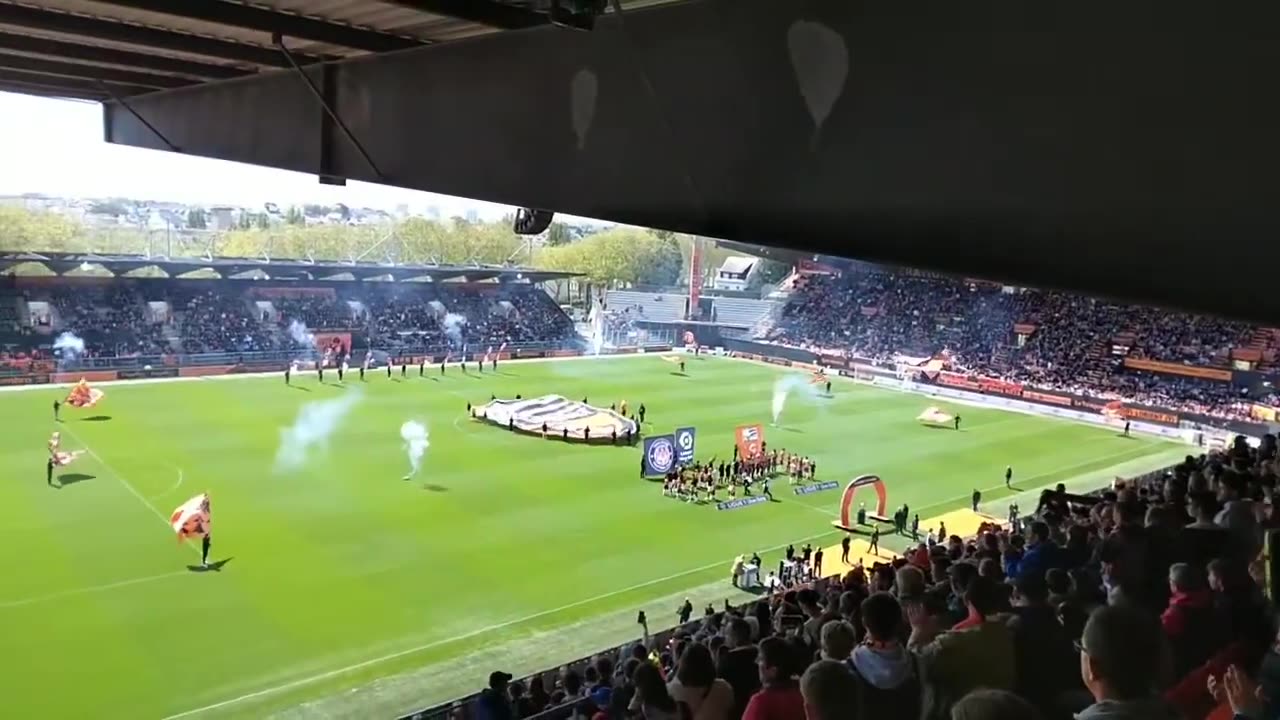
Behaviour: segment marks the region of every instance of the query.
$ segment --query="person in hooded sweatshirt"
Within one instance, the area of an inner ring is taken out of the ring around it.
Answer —
[[[900,638],[903,630],[903,610],[896,597],[888,593],[874,593],[861,603],[861,618],[866,631],[865,641],[855,648],[847,661],[858,683],[856,718],[875,718],[879,720],[915,720],[920,717],[921,695],[919,675],[915,656],[905,648]]]
[[[1101,606],[1090,615],[1079,643],[1081,677],[1095,702],[1076,715],[1076,720],[1176,720],[1179,716],[1174,709],[1162,700],[1158,692],[1161,678],[1169,667],[1169,652],[1160,624],[1155,617],[1134,605]]]

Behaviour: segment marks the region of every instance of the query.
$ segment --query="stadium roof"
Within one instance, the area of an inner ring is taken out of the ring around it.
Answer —
[[[106,141],[314,174],[324,182],[367,181],[618,222],[1036,286],[1057,287],[1276,323],[1280,295],[1271,291],[1280,261],[1280,213],[1274,212],[1273,169],[1280,164],[1280,97],[1272,86],[1280,58],[1273,36],[1280,5],[1270,0],[1242,0],[1226,12],[1206,12],[1204,3],[1022,3],[1014,12],[1001,0],[907,4],[852,0],[676,0],[260,0],[0,0],[0,89],[102,100]],[[559,25],[594,27],[593,33],[548,27],[549,9],[562,7]]]
[[[0,90],[102,101],[278,70],[392,52],[550,23],[549,0],[257,0],[251,3],[228,0],[31,0],[20,3],[0,0]],[[628,0],[624,8],[660,4],[665,0]]]
[[[343,280],[347,275],[356,280],[387,278],[396,281],[460,281],[473,282],[486,281],[538,283],[573,277],[576,273],[487,265],[435,265],[289,260],[274,260],[239,258],[165,258],[136,255],[110,255],[67,253],[0,252],[0,273],[24,263],[39,263],[59,275],[99,266],[116,276],[153,266],[172,278],[198,271],[210,271],[223,278],[250,275],[275,280]]]

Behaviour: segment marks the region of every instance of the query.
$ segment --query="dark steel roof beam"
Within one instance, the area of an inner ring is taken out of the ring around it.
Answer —
[[[0,31],[0,52],[11,51],[49,56],[54,58],[78,60],[94,63],[107,64],[203,79],[226,79],[243,76],[248,72],[230,67],[105,47],[98,47]]]
[[[88,79],[68,77],[16,70],[0,66],[0,82],[16,83],[62,89],[81,95],[92,95],[96,97],[109,95],[98,82]],[[152,92],[153,88],[108,81],[110,89],[122,95],[129,96]]]
[[[290,63],[272,48],[147,27],[138,25],[8,4],[0,4],[0,24],[77,36],[124,44],[161,49],[254,65],[282,68],[290,68]],[[313,64],[325,61],[324,57],[299,53],[293,55],[301,64]]]
[[[166,89],[192,85],[193,81],[172,76],[117,69],[101,66],[42,59],[26,56],[0,53],[0,67],[41,74],[113,82],[159,89]]]
[[[544,25],[548,24],[548,18],[543,14],[526,9],[490,0],[383,0],[385,2],[426,13],[463,20],[500,29],[520,29]]]
[[[285,36],[376,53],[387,52],[421,46],[419,41],[382,32],[223,0],[94,0],[101,3],[143,11],[269,33],[278,33]]]

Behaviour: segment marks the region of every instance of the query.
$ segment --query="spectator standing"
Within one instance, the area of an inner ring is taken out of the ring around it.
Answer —
[[[728,682],[732,689],[734,697],[734,703],[730,713],[730,720],[736,720],[741,717],[751,696],[760,689],[760,676],[756,665],[758,653],[758,649],[752,641],[752,632],[750,623],[744,618],[733,618],[728,625],[727,638],[729,649],[720,659],[718,670],[718,676]]]
[[[777,637],[769,637],[760,642],[758,666],[762,689],[753,695],[748,703],[742,720],[801,720],[805,717],[804,702],[798,686],[796,668],[798,661],[796,650],[789,642]]]
[[[1005,691],[980,689],[970,693],[956,703],[951,714],[951,720],[1038,720],[1042,717],[1034,705],[1018,695]]]
[[[1225,639],[1219,629],[1212,595],[1199,569],[1183,562],[1170,566],[1168,576],[1171,596],[1169,605],[1161,616],[1161,624],[1172,651],[1174,671],[1179,677],[1201,665],[1223,644]]]
[[[1136,606],[1104,606],[1094,611],[1087,622],[1079,646],[1081,675],[1085,685],[1094,699],[1094,703],[1076,715],[1076,720],[1173,720],[1178,716],[1156,693],[1168,661],[1167,647],[1160,626],[1153,617]]]
[[[1046,572],[1050,569],[1058,566],[1059,549],[1050,536],[1050,529],[1047,523],[1040,521],[1036,521],[1031,524],[1029,532],[1029,542],[1023,555],[1014,568],[1005,568],[1006,572],[1010,577],[1015,579],[1026,573],[1043,578]]]
[[[1000,601],[999,592],[988,579],[976,576],[969,581],[964,594],[964,601],[970,618],[979,618],[978,622],[961,630],[952,630],[931,638],[929,626],[923,620],[923,607],[913,607],[909,613],[913,627],[909,646],[918,656],[924,685],[922,718],[946,718],[952,704],[969,692],[978,688],[1012,690],[1015,682],[1015,656],[1013,635],[1005,619],[993,615]]]
[[[489,677],[489,687],[482,691],[477,703],[478,720],[515,720],[513,709],[508,696],[508,685],[512,679],[512,675],[504,672],[493,672]]]
[[[903,610],[896,597],[887,593],[875,593],[861,603],[861,618],[866,631],[864,643],[855,648],[848,663],[858,686],[856,717],[880,720],[915,720],[920,717],[921,691],[916,659],[903,645],[900,639],[903,626]]]
[[[725,680],[717,678],[712,653],[706,645],[696,642],[687,645],[680,658],[674,678],[668,685],[668,692],[676,702],[687,708],[689,720],[728,720],[734,704],[734,693],[730,684]]]
[[[641,662],[636,668],[632,678],[635,689],[629,708],[631,712],[636,713],[645,720],[681,720],[676,701],[671,696],[657,666],[650,662]]]
[[[857,685],[847,664],[832,660],[821,660],[809,666],[802,677],[800,683],[804,713],[807,720],[843,720],[853,717],[861,717],[851,712],[856,705]]]
[[[1014,605],[1010,626],[1014,636],[1017,667],[1015,688],[1018,694],[1038,707],[1051,707],[1065,691],[1080,690],[1078,663],[1068,632],[1059,620],[1055,608],[1049,604],[1049,586],[1043,577],[1027,574],[1018,579],[1013,597]]]

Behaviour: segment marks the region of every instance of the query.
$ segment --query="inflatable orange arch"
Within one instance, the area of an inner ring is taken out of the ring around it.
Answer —
[[[845,528],[850,528],[854,527],[852,515],[853,501],[855,495],[860,488],[869,487],[874,488],[876,495],[876,502],[874,512],[870,514],[875,518],[886,518],[887,502],[886,491],[882,479],[876,475],[862,475],[849,482],[844,491],[841,499],[839,525]]]

